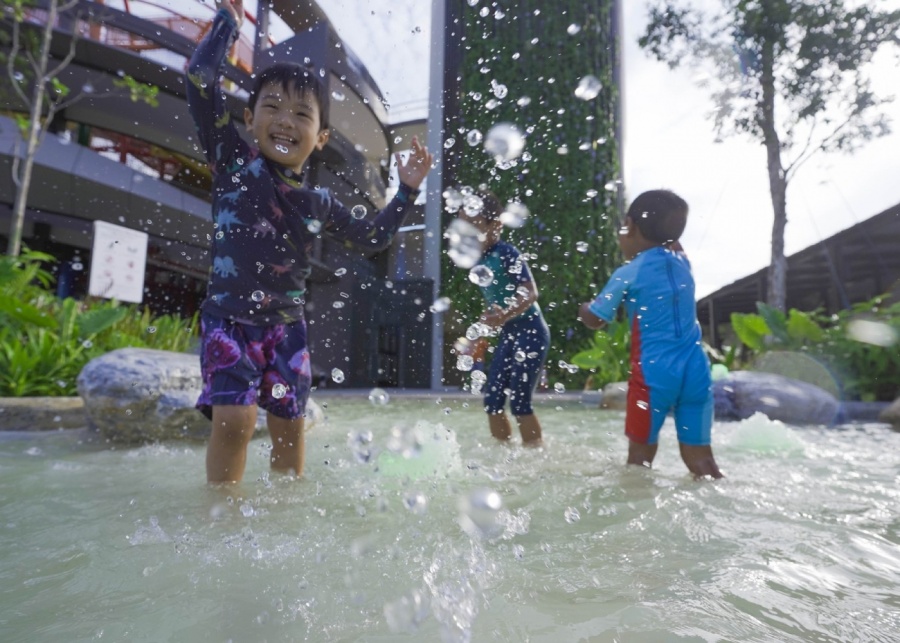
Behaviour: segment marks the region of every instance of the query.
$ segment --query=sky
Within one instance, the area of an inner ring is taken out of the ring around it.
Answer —
[[[765,151],[759,142],[733,137],[717,144],[709,114],[713,106],[706,92],[696,85],[697,72],[673,69],[648,57],[636,43],[646,23],[646,1],[624,0],[623,88],[624,92],[624,181],[629,197],[660,186],[676,191],[688,201],[691,212],[682,243],[691,260],[700,298],[769,264],[773,215],[768,188]],[[851,156],[834,154],[814,157],[801,168],[788,188],[788,223],[785,236],[786,254],[791,255],[900,202],[900,99],[886,107],[895,132],[871,142]],[[427,110],[431,0],[317,0],[341,36],[366,65],[392,106],[392,120],[400,121],[423,116]],[[883,96],[897,94],[896,68],[898,60],[893,52],[877,60],[871,75],[876,93]],[[869,0],[870,4],[882,9],[900,9],[900,0]],[[700,5],[719,4],[713,0],[697,0]]]

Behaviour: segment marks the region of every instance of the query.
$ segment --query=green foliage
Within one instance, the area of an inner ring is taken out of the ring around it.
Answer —
[[[828,320],[822,342],[823,352],[832,368],[841,376],[845,397],[867,401],[892,401],[900,395],[900,341],[900,302],[884,307],[882,298],[876,298],[871,301],[858,304]],[[894,341],[875,344],[862,340],[871,339],[855,330],[853,326],[861,321],[881,323],[881,329],[893,331]]]
[[[729,346],[725,353],[705,342],[702,342],[702,348],[712,364],[720,364],[724,366],[729,370],[734,369],[737,362],[737,358],[738,346]]]
[[[612,79],[611,2],[587,3],[565,0],[549,4],[541,0],[523,0],[510,7],[503,19],[479,15],[480,5],[472,7],[462,0],[454,0],[461,22],[450,27],[449,39],[458,44],[460,60],[459,110],[445,134],[457,142],[444,152],[446,186],[487,184],[503,201],[520,200],[532,213],[523,228],[505,231],[505,238],[525,254],[540,292],[539,301],[552,333],[548,365],[552,377],[565,377],[568,387],[582,385],[588,373],[555,372],[555,366],[594,335],[577,321],[577,306],[595,296],[619,261],[615,231],[618,218],[615,187],[619,174],[615,125],[615,102],[617,89]],[[468,146],[466,132],[476,129],[486,136],[492,125],[502,122],[514,123],[526,136],[525,154],[511,167],[501,170],[480,146]],[[443,293],[454,301],[454,317],[448,325],[464,328],[476,320],[484,305],[478,291],[467,279],[467,273],[444,256],[441,273]],[[572,94],[582,77],[590,74],[600,79],[604,89],[596,99],[583,101]],[[574,23],[582,28],[574,37],[566,29]],[[456,215],[446,214],[444,226]]]
[[[651,7],[647,27],[638,44],[652,55],[672,66],[689,65],[709,71],[708,86],[717,105],[715,126],[720,136],[741,133],[763,142],[777,128],[781,152],[796,152],[796,162],[784,164],[787,174],[815,151],[852,150],[864,141],[889,132],[878,108],[888,100],[875,97],[866,74],[867,64],[882,46],[900,43],[896,35],[900,22],[900,10],[881,10],[869,2],[773,0],[762,2],[722,2],[708,11],[683,0],[659,0]]]
[[[187,320],[169,315],[154,317],[148,309],[106,300],[77,301],[71,298],[60,300],[47,289],[52,286],[52,276],[42,266],[42,262],[52,261],[52,256],[26,250],[18,257],[0,256],[0,396],[43,396],[76,395],[76,378],[88,361],[114,349],[126,347],[144,347],[184,352],[191,348],[196,338],[197,317]]]
[[[158,101],[157,97],[159,88],[152,85],[141,83],[129,75],[125,75],[119,79],[113,81],[113,85],[118,88],[127,90],[130,98],[132,102],[143,102],[153,107],[158,107]]]
[[[628,380],[630,365],[630,336],[628,323],[617,321],[611,323],[603,330],[596,331],[587,348],[574,355],[571,359],[571,363],[593,374],[592,379],[594,387],[599,388],[611,383]]]
[[[900,302],[885,307],[881,297],[857,305],[829,317],[816,313],[806,313],[792,309],[787,315],[761,303],[758,314],[732,314],[732,327],[739,340],[749,349],[758,353],[770,351],[801,351],[825,363],[840,378],[844,397],[848,399],[877,400],[892,401],[900,392],[900,315]],[[860,322],[875,322],[877,333],[887,335],[887,340],[869,337],[857,329]]]
[[[757,314],[752,314],[732,313],[731,318],[732,327],[736,335],[741,342],[753,350],[763,350],[765,338],[770,335],[770,330],[764,318]]]

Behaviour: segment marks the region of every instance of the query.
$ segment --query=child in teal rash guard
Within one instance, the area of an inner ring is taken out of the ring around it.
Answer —
[[[589,328],[600,329],[613,320],[620,303],[624,303],[631,325],[631,373],[628,386],[625,433],[629,439],[628,464],[650,466],[657,451],[659,430],[668,413],[673,411],[682,459],[694,477],[722,477],[711,450],[711,431],[714,406],[709,362],[701,346],[701,332],[696,316],[694,285],[689,263],[678,241],[686,225],[688,206],[683,199],[668,190],[654,190],[640,194],[629,207],[618,241],[627,263],[616,270],[598,296],[580,307],[579,318]]]
[[[394,199],[371,221],[357,219],[328,189],[312,189],[304,182],[304,166],[313,150],[322,150],[328,139],[328,92],[313,70],[294,64],[276,64],[258,73],[243,117],[254,144],[245,143],[230,117],[218,79],[227,53],[238,34],[244,13],[241,0],[222,0],[209,34],[198,46],[188,65],[186,88],[189,110],[197,127],[199,141],[213,171],[212,211],[215,228],[211,245],[212,264],[206,298],[201,307],[201,367],[204,386],[196,406],[212,420],[212,432],[207,449],[206,466],[208,482],[237,482],[243,477],[247,447],[255,429],[257,405],[265,409],[272,443],[271,469],[302,475],[304,460],[303,418],[312,380],[303,313],[306,281],[311,271],[309,251],[319,233],[372,249],[385,248],[403,220],[433,162],[432,155],[414,139],[409,160],[404,166],[398,157],[400,187]]]
[[[499,330],[499,337],[491,361],[485,387],[484,403],[492,435],[500,441],[508,441],[511,437],[512,429],[504,409],[508,398],[511,410],[517,421],[523,444],[527,446],[538,446],[542,444],[542,427],[532,407],[532,396],[549,349],[549,331],[537,302],[538,290],[527,264],[517,248],[502,240],[502,224],[499,219],[502,208],[498,199],[492,192],[482,188],[475,192],[484,205],[476,216],[467,219],[483,234],[481,259],[474,269],[480,266],[490,270],[490,282],[480,288],[487,307],[479,319],[482,323]]]

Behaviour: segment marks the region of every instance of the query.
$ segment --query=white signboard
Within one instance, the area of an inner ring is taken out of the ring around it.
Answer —
[[[136,303],[142,303],[149,234],[101,221],[94,221],[93,228],[94,233],[89,286],[89,295]]]

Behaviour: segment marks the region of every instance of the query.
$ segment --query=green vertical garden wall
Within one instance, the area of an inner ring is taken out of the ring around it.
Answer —
[[[547,369],[551,385],[560,382],[569,389],[582,386],[587,373],[572,373],[558,366],[585,345],[592,334],[575,319],[579,303],[595,296],[619,261],[615,235],[618,220],[617,191],[619,175],[616,129],[617,88],[613,80],[615,30],[612,1],[524,0],[506,6],[482,0],[471,6],[468,0],[447,0],[452,4],[447,28],[449,83],[445,140],[456,139],[452,146],[444,149],[444,187],[485,184],[504,201],[519,200],[528,207],[532,215],[522,228],[505,231],[505,238],[527,254],[540,292],[540,303],[550,326],[552,339]],[[477,287],[467,280],[468,271],[458,268],[444,255],[441,293],[453,299],[452,313],[446,318],[445,337],[449,346],[474,321],[483,307]],[[499,169],[481,145],[469,146],[466,135],[475,128],[485,135],[493,124],[508,121],[527,134],[525,152],[513,168]],[[604,86],[598,97],[586,101],[575,97],[574,90],[585,75],[594,75]],[[444,374],[449,384],[463,380],[449,362]],[[502,99],[494,90],[498,84],[507,87]],[[445,225],[456,215],[445,212]],[[587,242],[586,252],[579,251],[579,242]]]

